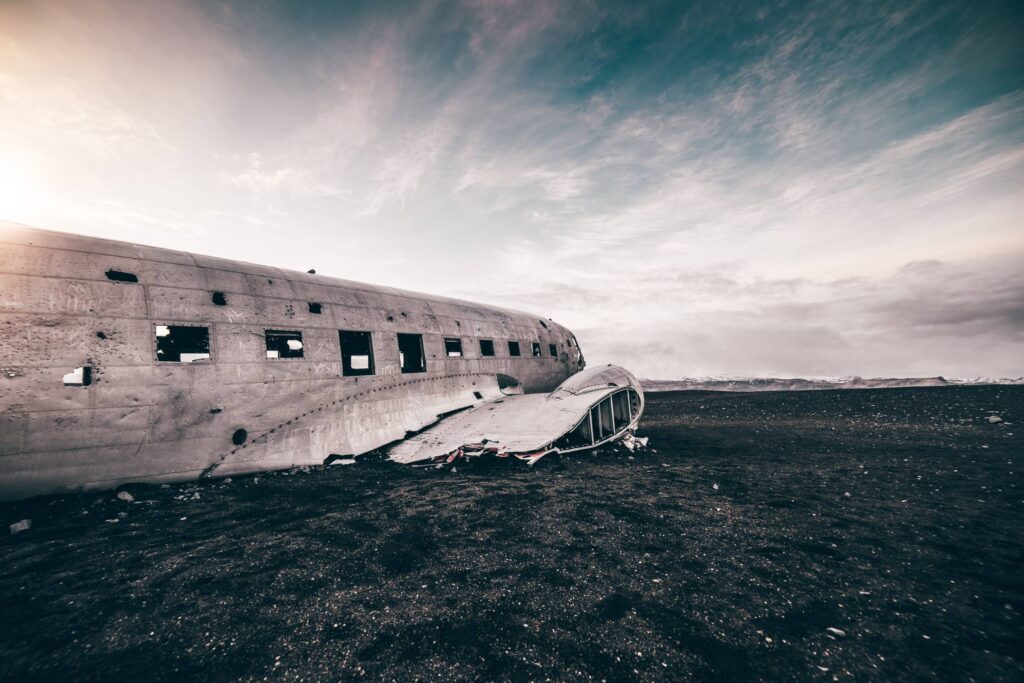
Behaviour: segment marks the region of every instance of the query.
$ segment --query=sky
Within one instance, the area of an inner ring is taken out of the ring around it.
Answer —
[[[572,328],[590,363],[616,363],[650,379],[690,376],[877,376],[1016,377],[1024,375],[1024,9],[1019,2],[650,3],[484,0],[460,2],[76,2],[0,0],[0,219],[377,283],[535,312]]]

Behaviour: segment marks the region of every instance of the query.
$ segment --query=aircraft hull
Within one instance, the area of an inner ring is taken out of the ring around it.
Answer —
[[[333,278],[121,242],[0,224],[0,500],[11,500],[39,494],[112,488],[127,482],[170,482],[321,464],[328,458],[366,453],[432,424],[443,414],[501,396],[503,391],[549,392],[584,365],[572,332],[557,323],[527,313]],[[160,326],[206,327],[210,358],[191,362],[167,362],[158,358]],[[366,331],[372,334],[374,375],[344,376],[338,331]],[[267,330],[301,332],[302,358],[267,358]],[[403,373],[397,335],[421,335],[426,372]],[[87,367],[87,385],[65,385],[66,378]],[[454,358],[446,352],[445,339],[460,339],[463,354]],[[493,341],[495,355],[483,356],[480,340]],[[518,341],[522,356],[510,356],[508,341]],[[542,353],[535,357],[532,344],[539,343]]]

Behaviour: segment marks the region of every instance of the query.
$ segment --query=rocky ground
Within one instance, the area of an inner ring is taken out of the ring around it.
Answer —
[[[749,394],[685,392],[651,394],[641,431],[653,448],[635,455],[618,450],[543,460],[532,469],[514,461],[480,462],[453,471],[406,468],[381,461],[187,486],[127,488],[131,501],[110,494],[41,499],[0,506],[5,525],[30,517],[32,529],[0,538],[0,679],[335,679],[700,679],[1023,680],[1024,549],[1020,461],[1024,455],[1024,388],[996,386]]]

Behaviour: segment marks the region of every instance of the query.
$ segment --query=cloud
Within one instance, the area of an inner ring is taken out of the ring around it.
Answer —
[[[0,212],[15,220],[304,269],[315,252],[318,272],[487,301],[552,316],[576,330],[592,361],[634,366],[643,374],[938,374],[1011,372],[1021,358],[1019,276],[997,255],[1021,253],[1024,206],[1024,78],[1013,68],[1024,56],[1005,10],[964,3],[908,3],[895,12],[881,3],[701,6],[492,1],[315,7],[295,13],[283,5],[199,4],[183,1],[120,6],[99,2],[71,10],[48,2],[1,6],[0,173],[17,192],[0,195]]]

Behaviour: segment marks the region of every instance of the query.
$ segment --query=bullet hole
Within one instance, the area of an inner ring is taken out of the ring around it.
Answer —
[[[318,315],[322,313],[322,304],[318,302],[309,302],[308,306],[310,314],[318,314]]]
[[[544,320],[537,320],[544,329],[549,329],[547,324],[546,324]]]
[[[228,304],[225,296],[223,292],[216,291],[212,293],[212,300],[213,304],[220,306],[224,306]]]
[[[137,276],[132,273],[111,269],[105,272],[107,278],[113,281],[135,283],[139,282]]]
[[[232,438],[232,444],[241,446],[240,445],[244,444],[247,439],[247,430],[240,428],[233,433]]]
[[[216,408],[212,408],[208,411],[212,414],[218,414],[222,412],[221,408],[214,407]]]
[[[400,313],[401,317],[406,318],[407,316],[408,315],[404,312],[402,312]]]
[[[107,335],[103,332],[101,331],[97,331],[96,333],[96,337],[102,340],[103,340],[107,339]]]
[[[394,321],[394,317],[392,315],[388,315],[386,319],[388,320],[386,321],[392,322]]]
[[[474,396],[477,400],[481,400],[483,397],[481,393],[477,391],[472,392]]]

